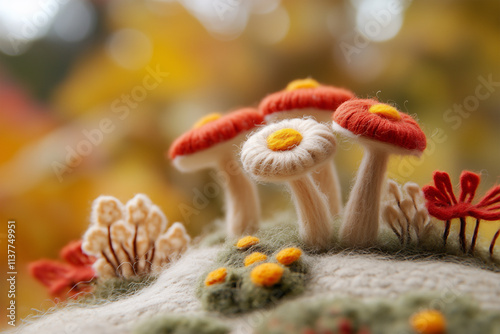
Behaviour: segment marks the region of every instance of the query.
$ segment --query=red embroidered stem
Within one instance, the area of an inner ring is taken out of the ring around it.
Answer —
[[[466,253],[466,221],[465,217],[460,217],[460,231],[459,233],[460,245],[462,252]]]
[[[472,254],[474,251],[477,240],[479,228],[480,222],[480,218],[476,219],[476,223],[473,236],[470,247],[469,252],[470,253]]]
[[[138,228],[138,224],[136,224],[134,237],[133,242],[133,248],[134,260],[133,267],[134,273],[137,273],[137,269],[139,260],[137,252],[137,242]]]
[[[395,233],[399,240],[402,246],[404,244],[404,240],[401,234],[397,231],[395,227],[391,226],[392,231]]]
[[[444,232],[443,237],[444,246],[446,246],[447,240],[450,230],[451,224],[451,220],[447,220],[445,224],[445,228]]]
[[[150,254],[149,258],[147,262],[148,262],[148,270],[146,270],[150,272],[152,267],[152,263],[155,255],[155,246],[156,245],[152,244],[152,248],[150,250]]]
[[[490,256],[493,256],[493,252],[495,245],[496,242],[500,234],[500,228],[495,234],[490,245],[489,250]]]
[[[101,251],[101,253],[103,257],[113,269],[117,275],[118,276],[120,276],[118,272],[118,269],[116,265],[115,267],[115,265],[110,259],[104,251]]]
[[[112,254],[114,259],[115,260],[117,265],[116,270],[117,268],[117,273],[122,273],[122,270],[120,266],[120,262],[113,247],[111,236],[111,225],[109,225],[108,228],[108,243]]]
[[[123,244],[124,243],[120,243],[120,246],[122,250],[123,250],[127,257],[131,265],[133,265],[134,261],[132,257],[126,249]]]
[[[408,218],[406,218],[406,234],[407,232],[406,238],[406,242],[408,246],[411,242],[411,238],[410,223],[408,220]]]

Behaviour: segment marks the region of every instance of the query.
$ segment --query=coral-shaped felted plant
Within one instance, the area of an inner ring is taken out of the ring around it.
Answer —
[[[437,171],[433,174],[434,184],[423,187],[429,213],[433,216],[446,222],[443,236],[443,240],[445,244],[449,234],[451,225],[451,220],[455,218],[459,218],[460,224],[459,238],[461,250],[465,253],[467,249],[466,240],[466,217],[468,216],[476,218],[476,223],[469,250],[473,254],[476,244],[481,220],[491,221],[500,219],[500,186],[496,186],[489,190],[483,198],[476,204],[471,204],[474,198],[480,181],[480,175],[469,171],[462,172],[460,179],[461,190],[458,200],[455,195],[449,174],[445,172]],[[498,231],[492,241],[490,247],[490,254],[492,254],[496,239],[498,236]]]
[[[100,278],[120,277],[129,278],[159,272],[163,266],[179,256],[187,249],[190,239],[182,223],[175,223],[167,229],[167,220],[160,208],[152,204],[149,198],[142,194],[138,194],[124,205],[117,199],[111,196],[100,196],[95,200],[92,208],[91,223],[84,237],[83,250],[88,254],[95,256],[97,260],[94,265],[95,270]]]
[[[65,262],[44,259],[33,262],[29,264],[29,268],[30,274],[48,288],[50,294],[54,297],[65,298],[66,296],[73,297],[79,296],[83,292],[88,292],[93,289],[89,283],[95,278],[95,272],[91,265],[95,262],[95,258],[87,255],[82,252],[82,240],[71,242],[61,249],[60,256]]]
[[[396,235],[402,245],[409,245],[412,241],[412,235],[414,235],[419,243],[427,237],[433,231],[434,227],[431,222],[425,203],[422,191],[416,183],[408,182],[402,187],[393,180],[388,180],[385,200],[382,205],[382,219],[391,229]]]

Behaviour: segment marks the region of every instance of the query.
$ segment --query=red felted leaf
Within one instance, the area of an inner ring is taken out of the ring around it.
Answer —
[[[82,239],[77,241],[73,241],[68,244],[62,248],[60,254],[61,258],[70,264],[76,266],[88,266],[92,265],[95,261],[95,257],[90,257],[83,253],[81,246],[82,246]]]
[[[473,173],[468,171],[464,171],[461,175],[460,179],[461,185],[461,191],[460,195],[459,202],[471,203],[474,197],[480,181],[480,177],[479,174]]]

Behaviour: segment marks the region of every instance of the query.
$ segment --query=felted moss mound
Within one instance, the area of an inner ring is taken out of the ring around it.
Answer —
[[[133,334],[225,334],[229,333],[230,329],[220,322],[211,318],[192,316],[178,316],[170,315],[168,316],[157,316],[144,321],[137,325],[133,331]]]
[[[237,240],[230,240],[217,257],[216,264],[212,269],[223,267],[227,268],[227,275],[223,283],[206,286],[204,281],[209,272],[203,274],[198,284],[197,294],[205,310],[220,312],[224,314],[234,314],[275,305],[283,298],[287,296],[295,296],[300,294],[304,291],[307,278],[308,265],[302,257],[295,262],[288,266],[282,266],[284,270],[281,278],[278,283],[270,287],[259,286],[252,282],[250,275],[255,267],[263,263],[277,263],[275,256],[281,250],[287,247],[301,246],[294,232],[283,233],[283,227],[274,227],[261,232],[257,235],[261,241],[257,244],[242,250],[235,246]],[[246,268],[244,264],[244,259],[255,251],[267,255],[267,260],[254,263]]]
[[[94,290],[80,299],[78,301],[84,304],[90,304],[90,305],[106,303],[111,301],[115,301],[133,294],[139,291],[155,282],[157,277],[154,275],[148,275],[129,279],[119,278],[112,278],[101,281],[98,280],[95,284]]]
[[[416,296],[408,295],[393,301],[386,300],[366,302],[353,299],[343,299],[302,302],[292,302],[278,307],[271,315],[265,323],[255,331],[260,334],[327,333],[392,334],[415,333],[410,324],[410,318],[417,312],[430,309],[438,309],[443,315],[446,322],[447,333],[460,334],[483,333],[500,333],[500,313],[491,311],[482,310],[467,299],[440,295],[430,296]]]

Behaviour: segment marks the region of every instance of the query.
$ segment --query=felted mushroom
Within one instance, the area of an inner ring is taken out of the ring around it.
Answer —
[[[169,150],[168,155],[177,169],[183,172],[192,172],[208,168],[214,168],[221,171],[222,179],[222,185],[225,189],[226,216],[228,235],[233,237],[257,231],[260,214],[256,185],[249,180],[236,160],[237,150],[248,134],[264,121],[257,109],[249,108],[244,108],[222,116],[212,114],[206,117],[193,128],[175,140]]]
[[[420,156],[426,146],[426,137],[416,121],[410,116],[400,112],[392,106],[384,104],[372,99],[358,99],[345,102],[337,110],[332,117],[333,121],[332,126],[334,131],[357,141],[364,146],[365,152],[357,174],[355,183],[350,193],[344,212],[344,218],[340,233],[341,240],[344,244],[354,247],[366,247],[374,244],[378,234],[381,191],[390,154]]]
[[[325,125],[319,123],[312,119],[290,119],[266,126],[250,136],[243,146],[241,152],[241,160],[244,168],[255,180],[263,182],[287,182],[290,188],[295,205],[299,222],[299,234],[304,243],[311,248],[323,250],[328,248],[331,234],[330,216],[326,197],[320,190],[308,173],[318,168],[327,161],[334,154],[336,147],[334,133]]]
[[[345,101],[355,98],[354,93],[346,89],[323,85],[320,85],[315,79],[303,79],[295,80],[289,83],[285,90],[270,94],[260,102],[259,108],[266,122],[270,123],[284,119],[299,118],[306,116],[310,116],[320,122],[330,123],[333,112]],[[337,171],[333,159],[327,164],[312,173],[313,177],[318,184],[321,191],[328,196],[328,202],[331,213],[336,216],[342,209],[341,190]]]

